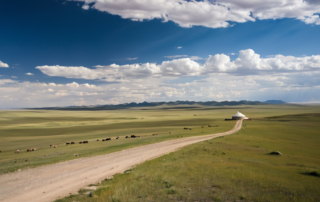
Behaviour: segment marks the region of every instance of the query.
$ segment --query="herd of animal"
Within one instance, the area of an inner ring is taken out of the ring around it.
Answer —
[[[130,135],[132,136],[127,136],[124,138],[138,138],[142,136]],[[27,152],[30,152],[38,150],[35,148],[31,148],[33,149],[27,149]],[[79,144],[85,144],[89,143],[89,141],[80,141]],[[75,144],[75,142],[67,142],[66,145],[71,145]],[[102,141],[109,141],[112,139],[110,138],[104,138],[106,139],[102,139]],[[57,148],[57,145],[50,145],[51,148]],[[187,130],[191,130],[193,129],[189,128],[186,127],[183,129]],[[16,150],[15,153],[19,153],[21,152],[20,150]],[[215,126],[208,125],[208,127],[217,127],[217,125]],[[159,135],[157,134],[151,134],[154,136]],[[121,138],[119,137],[119,136],[115,138],[117,139]],[[170,132],[169,132],[170,134],[172,133]],[[99,139],[96,140],[99,141]],[[0,152],[1,154],[1,150]],[[203,126],[202,127],[203,129]]]

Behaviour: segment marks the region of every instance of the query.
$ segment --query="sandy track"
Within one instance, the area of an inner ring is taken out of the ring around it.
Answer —
[[[109,154],[77,159],[75,160],[55,164],[21,171],[0,176],[0,201],[20,202],[25,201],[42,202],[53,201],[59,198],[69,195],[69,193],[77,193],[78,190],[87,186],[87,185],[99,182],[110,176],[124,171],[131,168],[133,166],[174,151],[184,146],[218,137],[232,134],[241,129],[242,121],[237,121],[235,127],[231,130],[227,132],[209,135],[184,138],[168,141],[143,146],[125,150]]]

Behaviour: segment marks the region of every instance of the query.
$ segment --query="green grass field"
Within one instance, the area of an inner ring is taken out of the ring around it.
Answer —
[[[87,190],[81,190],[79,195],[73,195],[59,201],[204,201],[320,201],[320,177],[315,176],[320,172],[320,123],[320,107],[315,106],[274,105],[252,106],[193,108],[174,108],[170,109],[150,108],[126,110],[94,111],[0,111],[0,169],[1,173],[11,172],[21,168],[33,167],[77,158],[76,154],[81,157],[108,153],[128,148],[181,137],[209,134],[230,130],[236,122],[230,121],[224,121],[239,110],[254,120],[247,121],[240,132],[227,137],[219,138],[189,146],[178,151],[144,163],[123,174],[115,175],[113,180],[104,180],[90,198]],[[88,145],[74,145],[66,146],[64,142],[71,141],[77,142],[83,140],[90,140]],[[98,138],[116,137],[120,135],[120,139],[108,142],[94,141]],[[140,139],[124,139],[124,136],[132,134],[143,135]],[[272,151],[281,151],[284,156],[277,156],[267,155]],[[34,146],[39,150],[32,152],[25,151]],[[49,148],[50,143],[58,145],[57,149]],[[23,150],[20,154],[13,153],[17,149]],[[183,130],[183,127],[190,127],[194,130]],[[209,123],[219,127],[206,127]],[[158,136],[151,135],[158,132]]]
[[[74,195],[58,200],[58,202],[81,201],[213,201],[320,201],[320,176],[315,175],[320,173],[320,117],[319,108],[315,107],[311,114],[308,110],[303,113],[296,113],[289,115],[275,115],[288,110],[283,108],[265,117],[257,117],[250,121],[245,122],[241,131],[233,135],[214,139],[186,147],[178,151],[144,163],[123,174],[115,175],[112,180],[106,180],[97,185],[97,191],[81,190],[79,195]],[[284,156],[268,155],[273,151],[280,151]],[[259,108],[249,109],[247,115],[253,110],[258,114]]]

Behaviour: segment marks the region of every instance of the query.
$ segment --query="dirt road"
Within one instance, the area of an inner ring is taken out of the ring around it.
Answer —
[[[174,151],[184,146],[221,136],[229,135],[234,133],[241,129],[242,121],[237,121],[235,127],[231,130],[227,132],[203,136],[191,137],[162,142],[134,148],[121,151],[109,154],[78,159],[61,163],[25,170],[0,176],[0,201],[20,202],[24,201],[41,202],[53,201],[57,199],[68,195],[71,193],[77,193],[78,190],[85,187],[90,184],[94,184],[103,180],[109,176],[125,171],[133,166]]]

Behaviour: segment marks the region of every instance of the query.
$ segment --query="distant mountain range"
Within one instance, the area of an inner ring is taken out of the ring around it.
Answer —
[[[265,101],[264,103],[273,104],[286,104],[286,102],[284,102],[281,100],[267,100],[269,101]]]
[[[32,108],[35,109],[58,110],[108,110],[125,109],[139,107],[154,107],[161,106],[164,108],[166,107],[171,108],[177,106],[175,107],[184,108],[188,108],[202,106],[227,106],[248,105],[256,105],[277,104],[282,104],[286,103],[280,100],[269,100],[265,102],[253,101],[241,100],[243,101],[220,101],[222,102],[212,101],[201,102],[191,101],[186,101],[164,102],[149,102],[135,103],[135,102],[116,105],[100,105],[82,106],[78,106],[58,107],[36,108]]]

